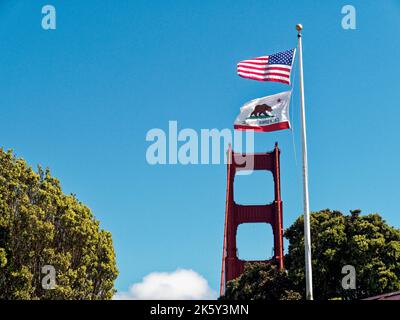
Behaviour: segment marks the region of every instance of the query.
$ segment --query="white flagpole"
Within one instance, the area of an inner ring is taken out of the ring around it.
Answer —
[[[307,148],[306,125],[305,107],[304,90],[303,68],[302,53],[302,36],[301,31],[303,27],[300,23],[296,27],[298,34],[298,44],[299,58],[300,80],[301,111],[302,133],[302,142],[303,164],[303,182],[304,204],[304,234],[305,256],[305,265],[306,287],[306,296],[307,300],[313,300],[312,272],[311,255],[311,245],[310,222],[309,197],[308,184],[308,167]]]

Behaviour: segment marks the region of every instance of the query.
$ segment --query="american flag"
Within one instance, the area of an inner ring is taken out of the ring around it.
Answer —
[[[279,82],[284,83],[290,85],[290,76],[293,63],[295,55],[296,49],[289,50],[270,55],[258,57],[253,59],[247,60],[242,61],[238,63],[237,68],[238,75],[242,77],[260,81],[268,81]]]

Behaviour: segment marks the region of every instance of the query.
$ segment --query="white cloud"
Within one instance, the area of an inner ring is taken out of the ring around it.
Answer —
[[[173,272],[153,272],[144,277],[141,282],[133,284],[130,288],[128,292],[118,292],[113,298],[117,300],[157,300],[193,300],[197,299],[201,300],[208,299],[216,299],[217,295],[209,286],[207,280],[195,271],[188,269],[178,269]]]

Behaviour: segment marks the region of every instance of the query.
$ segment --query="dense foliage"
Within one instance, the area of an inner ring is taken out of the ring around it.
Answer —
[[[297,300],[301,299],[301,294],[292,290],[294,285],[285,271],[279,271],[275,265],[262,263],[255,263],[253,264],[245,264],[245,270],[238,278],[228,282],[225,294],[226,295],[220,299],[249,300]]]
[[[335,298],[348,299],[358,299],[393,291],[400,290],[400,230],[389,226],[378,214],[360,215],[360,210],[351,211],[351,215],[344,215],[338,211],[325,210],[311,214],[312,254],[314,293],[316,299],[331,299]],[[304,235],[303,217],[299,217],[291,227],[285,232],[285,236],[289,241],[289,251],[285,263],[294,282],[304,292]],[[343,290],[342,285],[342,280],[344,276],[341,269],[346,265],[354,266],[356,274],[356,289]]]
[[[0,299],[111,299],[114,293],[114,281],[117,275],[116,263],[111,234],[101,229],[89,208],[77,200],[76,196],[63,194],[58,180],[51,176],[50,171],[39,168],[37,173],[22,159],[15,158],[11,151],[7,152],[0,149]],[[54,289],[48,290],[43,289],[42,282],[44,276],[42,266],[53,265],[56,272],[56,284]]]
[[[311,214],[312,254],[313,278],[314,298],[322,300],[329,299],[359,299],[384,293],[400,290],[400,230],[389,226],[378,214],[360,215],[360,210],[353,211],[347,216],[338,211],[332,211],[327,209]],[[241,277],[228,283],[225,298],[232,299],[267,299],[272,300],[281,299],[279,293],[286,290],[292,290],[305,297],[304,253],[304,230],[303,217],[301,216],[285,231],[285,236],[289,241],[289,251],[285,258],[285,265],[289,276],[283,283],[278,272],[268,278],[269,285],[263,286],[265,276],[259,277],[253,276],[263,271],[265,267],[258,264],[251,268],[247,268]],[[342,268],[348,264],[355,268],[356,276],[356,288],[344,290],[342,286],[342,280],[347,274],[342,274]]]

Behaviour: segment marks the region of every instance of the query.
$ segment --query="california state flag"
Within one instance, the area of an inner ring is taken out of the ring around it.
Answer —
[[[234,129],[241,130],[251,130],[263,132],[267,132],[281,130],[290,128],[289,114],[289,110],[291,91],[288,91],[256,99],[255,99],[247,103],[240,109],[240,113],[234,123]]]

